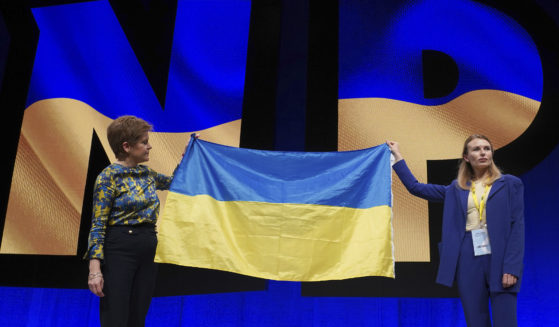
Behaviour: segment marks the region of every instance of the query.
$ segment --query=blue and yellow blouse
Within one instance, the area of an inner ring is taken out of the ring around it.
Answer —
[[[126,167],[117,163],[113,163],[104,169],[96,179],[93,196],[93,206],[92,225],[89,236],[87,257],[92,258],[104,259],[104,246],[105,234],[107,226],[124,225],[136,225],[146,223],[155,224],[159,213],[160,203],[155,190],[168,190],[173,177],[160,174],[146,166]]]

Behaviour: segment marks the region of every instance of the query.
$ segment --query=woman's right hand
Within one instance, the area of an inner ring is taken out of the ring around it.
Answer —
[[[394,156],[395,160],[395,162],[397,162],[403,159],[399,149],[399,143],[394,141],[388,141],[385,143],[389,146],[390,150]]]
[[[103,290],[104,282],[103,275],[101,271],[101,265],[99,259],[91,259],[89,266],[88,285],[91,292],[96,295],[100,297],[104,296]]]

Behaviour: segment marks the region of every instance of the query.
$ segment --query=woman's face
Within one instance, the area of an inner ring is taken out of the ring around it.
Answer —
[[[148,161],[149,159],[149,152],[152,147],[149,143],[149,135],[146,131],[139,140],[139,141],[132,146],[126,146],[124,148],[128,155],[128,158],[136,164]]]
[[[470,164],[474,170],[484,170],[491,166],[492,162],[492,152],[490,143],[484,139],[476,138],[478,139],[474,139],[467,144],[467,153],[464,157],[464,160]]]

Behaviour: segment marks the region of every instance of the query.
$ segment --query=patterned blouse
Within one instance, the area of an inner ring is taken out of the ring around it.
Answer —
[[[171,177],[158,173],[144,165],[138,165],[134,167],[127,167],[114,163],[104,169],[96,179],[93,196],[93,206],[92,225],[89,236],[87,257],[92,258],[104,259],[104,244],[106,227],[117,225],[136,225],[144,223],[150,223],[155,224],[159,213],[160,203],[155,190],[168,190],[173,177]]]

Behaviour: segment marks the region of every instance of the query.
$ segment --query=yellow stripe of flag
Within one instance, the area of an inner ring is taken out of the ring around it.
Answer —
[[[391,207],[379,206],[367,209],[357,209],[323,205],[301,204],[282,204],[242,201],[218,201],[207,195],[190,196],[169,192],[165,209],[159,223],[159,242],[155,261],[193,267],[216,269],[268,279],[291,281],[318,281],[370,276],[394,277],[394,268],[391,219]]]

